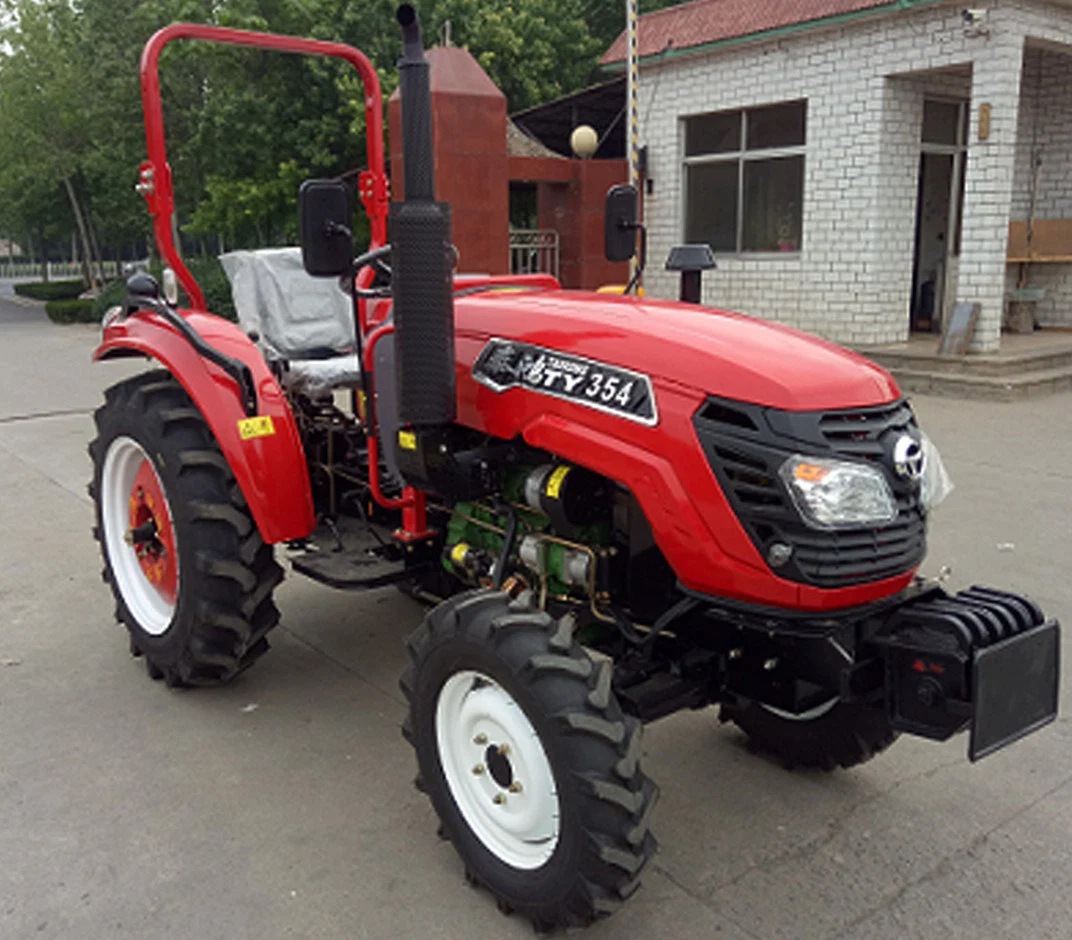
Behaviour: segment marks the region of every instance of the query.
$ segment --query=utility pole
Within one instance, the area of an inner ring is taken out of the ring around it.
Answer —
[[[627,147],[629,182],[640,195],[639,165],[639,118],[638,95],[638,0],[626,0],[628,73],[627,86],[628,133]],[[637,261],[635,257],[630,263],[631,280],[636,275]]]

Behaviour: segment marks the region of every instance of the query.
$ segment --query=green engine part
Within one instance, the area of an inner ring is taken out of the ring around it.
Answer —
[[[473,503],[457,503],[447,527],[447,538],[441,561],[448,572],[471,582],[471,575],[454,561],[465,549],[460,548],[485,552],[492,558],[498,558],[502,551],[505,532],[509,525],[509,516]],[[527,534],[552,534],[550,519],[543,513],[523,507],[525,482],[534,467],[520,467],[509,470],[503,482],[502,498],[517,507],[518,519],[517,544]],[[548,577],[548,592],[555,595],[585,594],[584,585],[570,585],[564,574],[564,558],[567,548],[549,541],[542,546],[542,558]],[[604,521],[582,528],[572,540],[595,548],[607,545],[609,540],[609,525]],[[526,570],[517,557],[516,551],[511,566]],[[480,523],[493,526],[500,531],[493,531]]]

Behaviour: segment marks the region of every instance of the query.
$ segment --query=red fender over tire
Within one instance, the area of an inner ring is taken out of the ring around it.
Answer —
[[[265,542],[274,543],[305,537],[315,528],[315,518],[307,467],[298,429],[284,394],[255,345],[236,325],[210,314],[193,311],[180,311],[190,325],[214,348],[245,363],[252,372],[257,393],[258,416],[271,418],[271,432],[243,439],[239,425],[246,417],[234,381],[215,365],[202,358],[174,328],[149,311],[144,310],[105,326],[102,342],[93,354],[94,361],[138,354],[158,360],[180,382],[206,420],[227,459]]]

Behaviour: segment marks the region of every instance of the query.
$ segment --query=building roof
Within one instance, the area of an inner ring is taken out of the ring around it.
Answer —
[[[509,156],[549,159],[567,159],[551,150],[538,140],[530,136],[524,131],[512,120],[507,119],[507,151]]]
[[[511,118],[523,132],[562,156],[571,157],[570,135],[578,125],[587,124],[595,128],[601,142],[595,156],[600,159],[623,158],[625,154],[625,129],[626,81],[624,76],[580,90],[561,98],[514,113]]]
[[[920,4],[921,0],[798,0],[693,0],[686,3],[646,14],[640,18],[638,33],[638,50],[640,58],[656,55],[667,50],[681,50],[839,17],[888,8],[902,9]],[[622,61],[626,58],[626,39],[624,31],[600,59],[604,65]]]
[[[504,93],[499,89],[473,56],[467,48],[437,46],[427,50],[426,55],[430,68],[430,90],[433,94],[442,93],[482,97],[505,98]],[[400,88],[396,88],[391,96],[392,100],[400,98]]]

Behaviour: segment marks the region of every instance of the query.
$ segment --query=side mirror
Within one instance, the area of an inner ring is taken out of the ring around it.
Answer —
[[[616,185],[607,192],[605,207],[605,256],[608,261],[615,262],[628,261],[636,255],[638,220],[638,192],[632,185]]]
[[[353,259],[350,198],[346,184],[337,180],[307,180],[301,186],[299,192],[300,236],[303,265],[308,274],[315,277],[338,277],[348,272]]]

